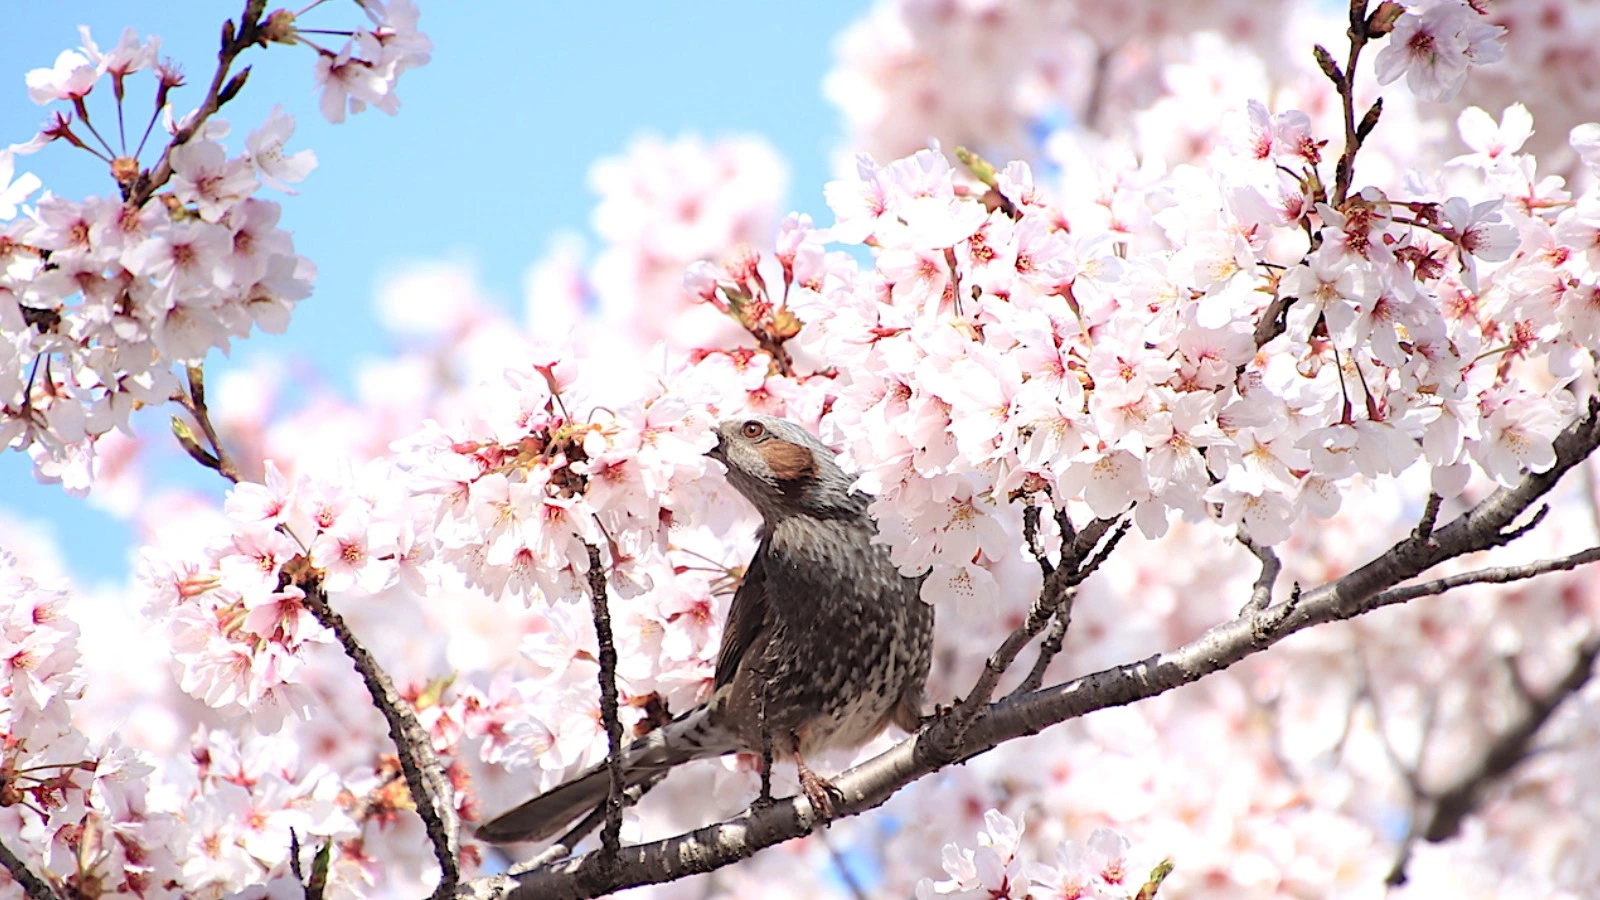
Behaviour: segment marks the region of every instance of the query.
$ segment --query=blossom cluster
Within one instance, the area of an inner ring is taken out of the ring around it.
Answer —
[[[998,159],[1054,154],[1050,144],[1100,135],[1118,140],[1094,143],[1090,154],[1101,159],[1120,151],[1129,138],[1139,152],[1175,162],[1202,156],[1213,134],[1219,103],[1232,103],[1241,90],[1301,107],[1317,119],[1339,105],[1309,52],[1313,42],[1346,28],[1346,7],[1322,4],[1225,2],[1178,6],[1157,1],[1106,5],[1087,2],[1019,6],[982,0],[898,0],[878,5],[843,34],[825,88],[849,124],[851,147],[884,158],[910,154],[933,137],[949,145],[967,145]],[[1472,102],[1500,107],[1520,99],[1544,100],[1537,111],[1577,125],[1570,85],[1585,83],[1570,73],[1592,69],[1594,57],[1583,40],[1599,24],[1588,11],[1553,7],[1538,0],[1507,0],[1488,11],[1462,0],[1433,0],[1416,4],[1382,3],[1382,27],[1397,29],[1381,48],[1378,69],[1384,83],[1401,78],[1425,100],[1448,100],[1467,83]],[[1483,67],[1493,74],[1477,87],[1464,76]],[[1518,66],[1492,66],[1505,50]]]
[[[925,878],[918,882],[915,895],[920,900],[942,897],[1029,900],[1035,898],[1072,897],[1084,900],[1150,900],[1170,867],[1158,867],[1126,837],[1110,829],[1096,829],[1082,845],[1070,840],[1059,845],[1054,863],[1026,862],[1020,848],[1023,826],[993,808],[984,814],[984,828],[979,832],[977,848],[965,848],[953,843],[943,847],[943,867],[949,878],[938,882]]]
[[[218,119],[208,123],[205,135],[172,150],[172,189],[133,209],[114,196],[77,201],[49,194],[41,199],[33,216],[13,223],[1,240],[5,268],[0,283],[0,397],[0,435],[9,446],[28,448],[42,476],[81,491],[90,482],[94,439],[117,427],[130,432],[129,416],[137,406],[163,404],[180,389],[171,366],[199,362],[210,351],[257,328],[281,334],[293,305],[309,294],[314,267],[294,252],[291,236],[277,226],[281,211],[276,203],[253,197],[262,177],[297,181],[313,161],[303,154],[284,156],[280,149],[293,128],[292,118],[280,112],[247,139],[251,152],[231,159],[216,140],[227,130]],[[0,168],[10,168],[7,153]]]
[[[231,128],[212,113],[233,86],[181,119],[173,120],[169,98],[185,81],[171,61],[158,61],[159,38],[140,40],[131,28],[111,50],[102,50],[84,28],[81,51],[63,50],[53,66],[28,73],[28,93],[37,104],[69,103],[73,113],[58,112],[32,142],[0,151],[0,221],[15,219],[0,232],[0,445],[29,451],[40,477],[84,492],[93,477],[95,441],[115,428],[131,434],[129,416],[136,408],[163,404],[183,390],[172,366],[194,365],[255,329],[282,334],[295,303],[310,295],[316,267],[295,252],[291,235],[279,227],[280,205],[254,196],[263,185],[290,192],[317,164],[312,151],[285,152],[296,125],[289,114],[276,109],[232,157],[222,142]],[[372,27],[354,30],[343,51],[317,49],[286,12],[274,13],[259,30],[259,43],[304,43],[315,48],[325,116],[334,122],[370,103],[391,113],[399,107],[393,85],[403,71],[428,61],[429,40],[415,29],[417,12],[409,0],[365,0]],[[17,157],[60,141],[106,162],[118,192],[75,201],[46,191],[20,220],[17,207],[42,186],[29,172],[15,178]],[[131,147],[122,125],[131,76],[148,71],[155,84],[151,126],[161,117],[170,140],[153,165],[140,162],[145,140]],[[117,109],[116,145],[102,135],[88,106],[93,93],[108,83]]]
[[[1485,109],[1500,109],[1524,103],[1541,125],[1540,133],[1533,136],[1527,148],[1551,171],[1566,171],[1574,167],[1564,139],[1572,128],[1595,119],[1594,102],[1584,86],[1600,78],[1600,53],[1595,37],[1600,34],[1600,10],[1584,5],[1540,2],[1536,0],[1503,0],[1488,7],[1488,20],[1504,30],[1504,62],[1474,69],[1464,85],[1459,99]],[[1442,103],[1435,111],[1446,118],[1457,111]]]
[[[355,829],[337,801],[342,782],[323,766],[304,767],[292,742],[259,740],[242,747],[230,733],[200,729],[185,760],[158,769],[147,754],[126,745],[115,731],[95,740],[79,727],[71,707],[87,687],[76,627],[65,615],[68,592],[40,585],[23,572],[15,556],[0,552],[0,657],[5,663],[5,679],[0,691],[0,806],[0,833],[9,847],[30,847],[29,863],[59,875],[58,886],[93,896],[196,896],[236,891],[262,882],[272,872],[286,875],[290,829],[309,847],[321,839],[352,838]]]
[[[119,887],[148,885],[157,868],[144,864],[148,849],[161,846],[172,823],[170,816],[145,816],[146,786],[143,779],[152,769],[114,739],[95,745],[74,723],[70,704],[83,694],[77,626],[65,615],[67,592],[40,584],[22,571],[15,556],[0,551],[0,656],[4,677],[0,690],[0,802],[6,811],[0,829],[8,840],[17,836],[50,857],[57,871],[72,872],[78,867],[64,864],[86,849],[89,859],[104,856],[106,867],[93,873]]]
[[[1572,198],[1558,178],[1536,178],[1531,158],[1510,152],[1463,156],[1477,183],[1451,195],[1423,185],[1366,188],[1335,207],[1317,197],[1321,139],[1295,110],[1274,115],[1253,102],[1205,168],[1181,166],[1143,187],[1157,198],[1109,223],[1074,218],[1035,185],[1028,166],[1015,163],[993,175],[994,188],[960,179],[940,154],[929,150],[883,166],[863,156],[856,178],[828,186],[838,221],[824,236],[875,247],[872,271],[834,273],[788,300],[806,327],[796,340],[837,368],[837,395],[823,424],[859,463],[877,515],[904,571],[950,564],[958,591],[983,578],[976,568],[1015,549],[984,517],[1021,497],[1046,494],[1059,506],[1081,501],[1096,518],[1130,511],[1148,537],[1163,533],[1173,515],[1240,526],[1258,542],[1276,544],[1304,514],[1326,517],[1338,509],[1341,483],[1399,473],[1420,459],[1431,467],[1435,492],[1456,497],[1476,470],[1504,484],[1553,462],[1552,440],[1571,406],[1559,382],[1546,390],[1519,376],[1531,362],[1564,380],[1592,371],[1597,322],[1591,254],[1595,193]],[[1281,334],[1256,337],[1276,301],[1286,306]]]
[[[787,176],[783,161],[766,141],[754,136],[726,137],[710,141],[691,135],[668,141],[647,134],[633,141],[623,155],[601,159],[591,167],[589,181],[598,198],[591,225],[604,246],[588,270],[598,316],[645,346],[662,339],[678,350],[719,345],[735,334],[726,319],[698,305],[682,283],[684,270],[700,260],[725,258],[741,246],[768,241],[782,204]],[[641,316],[640,302],[646,297],[652,313]]]
[[[419,584],[418,564],[428,556],[428,549],[418,545],[403,516],[392,514],[401,499],[387,468],[375,463],[339,479],[287,478],[269,461],[264,484],[244,483],[233,489],[225,505],[229,528],[205,541],[176,543],[143,556],[140,573],[147,615],[168,629],[182,689],[210,706],[235,715],[248,712],[259,727],[275,731],[285,715],[306,715],[313,697],[299,683],[298,673],[311,646],[332,639],[304,605],[312,566],[322,589],[339,593],[378,593],[403,577]]]
[[[473,417],[447,427],[432,421],[398,446],[397,464],[410,473],[409,489],[435,510],[425,539],[474,586],[507,599],[556,601],[587,596],[591,556],[606,565],[609,578],[623,590],[648,587],[630,574],[660,561],[678,506],[694,502],[696,487],[710,467],[704,455],[714,441],[706,409],[666,390],[611,411],[600,410],[575,379],[577,366],[551,359],[533,362],[534,372],[507,372],[506,389],[489,392],[486,403]]]

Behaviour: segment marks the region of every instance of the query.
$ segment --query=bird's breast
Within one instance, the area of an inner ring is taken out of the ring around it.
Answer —
[[[802,738],[802,752],[861,745],[881,732],[895,703],[926,676],[932,616],[918,596],[919,579],[905,579],[890,561],[886,548],[872,543],[873,523],[863,515],[860,520],[798,519],[771,525],[763,549],[771,627],[770,652],[774,707],[785,711],[792,727]]]

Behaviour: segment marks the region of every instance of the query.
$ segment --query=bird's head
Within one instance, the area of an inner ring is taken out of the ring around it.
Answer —
[[[849,490],[853,479],[840,468],[833,453],[813,434],[793,422],[766,415],[750,415],[722,420],[716,427],[717,445],[707,454],[726,465],[729,482],[756,507],[767,522],[795,514],[829,517],[859,514],[865,507],[865,498]]]

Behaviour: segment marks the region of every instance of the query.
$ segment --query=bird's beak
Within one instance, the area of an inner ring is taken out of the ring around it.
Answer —
[[[724,444],[721,435],[718,433],[716,443],[710,450],[706,451],[705,455],[720,462],[726,462],[724,454]]]

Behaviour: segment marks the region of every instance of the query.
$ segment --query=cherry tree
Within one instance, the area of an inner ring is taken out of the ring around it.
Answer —
[[[31,897],[594,896],[630,887],[658,896],[1268,897],[1582,895],[1600,874],[1593,822],[1600,768],[1600,588],[1585,565],[1599,559],[1600,133],[1594,99],[1575,89],[1600,73],[1600,15],[1534,0],[1323,5],[1286,2],[1005,4],[988,0],[885,0],[844,33],[826,87],[847,124],[837,180],[820,186],[834,221],[781,212],[782,159],[760,139],[645,139],[593,167],[599,254],[560,246],[538,264],[523,318],[495,309],[460,270],[422,265],[379,296],[384,321],[420,339],[359,374],[356,394],[289,404],[283,371],[266,362],[208,383],[206,361],[259,331],[277,335],[314,288],[316,248],[295,245],[270,194],[315,189],[289,104],[239,138],[221,116],[257,67],[310,54],[326,120],[400,108],[396,84],[432,51],[411,0],[273,11],[253,0],[225,24],[215,69],[192,84],[132,29],[108,50],[90,36],[25,78],[51,122],[0,155],[0,438],[64,491],[120,499],[147,534],[131,583],[114,591],[76,589],[53,547],[0,522],[0,851],[5,891]],[[469,825],[600,760],[708,695],[726,605],[753,550],[756,521],[707,456],[714,421],[751,410],[798,420],[841,452],[903,573],[921,575],[939,625],[926,724],[820,766],[841,773],[835,818],[823,823],[779,764],[776,803],[757,803],[759,759],[698,762],[609,803],[550,846],[509,852],[472,841]],[[25,170],[34,152],[88,154],[112,179],[104,196],[63,198]],[[223,498],[146,486],[146,447],[171,440],[227,487]],[[141,639],[87,649],[106,626]],[[143,427],[152,408],[170,418],[170,436]]]

